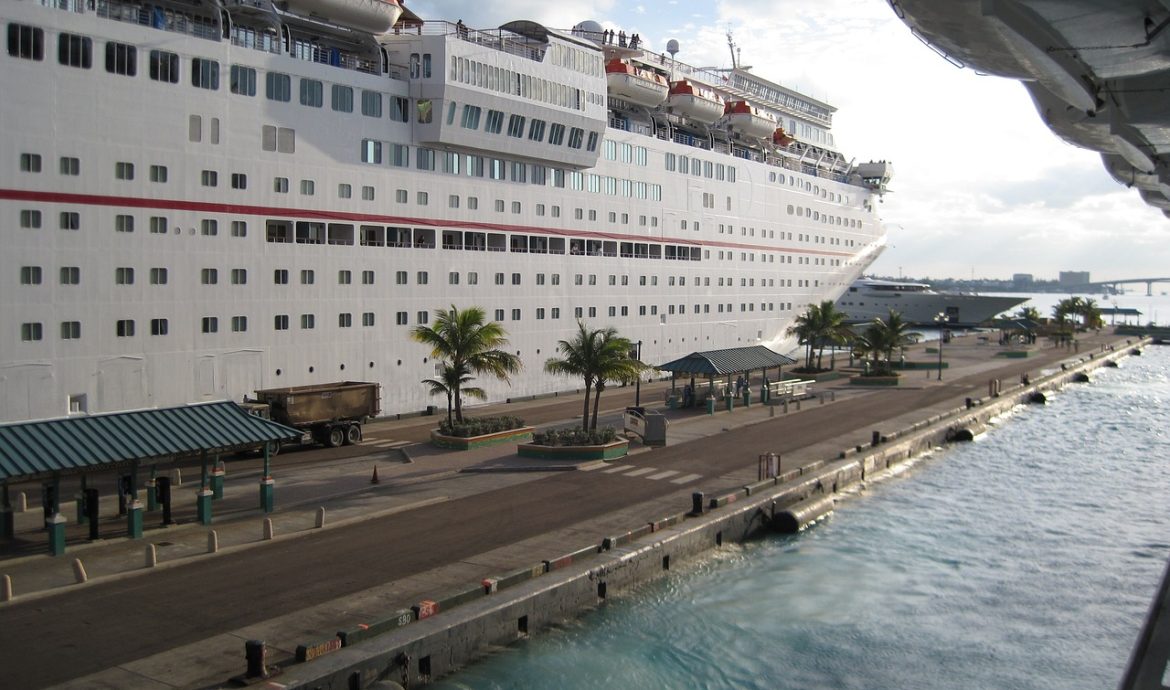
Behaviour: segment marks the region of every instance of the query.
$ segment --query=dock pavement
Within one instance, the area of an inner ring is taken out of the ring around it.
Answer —
[[[282,454],[273,459],[277,510],[267,515],[259,507],[257,461],[228,462],[224,497],[216,502],[210,529],[194,520],[198,470],[184,470],[184,483],[175,489],[175,526],[157,526],[158,512],[149,514],[144,539],[117,538],[117,520],[93,543],[83,539],[83,526],[73,525],[66,555],[54,558],[34,550],[44,542],[39,506],[16,515],[17,543],[0,549],[0,571],[12,584],[13,600],[0,604],[0,642],[10,687],[123,688],[217,687],[244,671],[244,641],[265,639],[271,663],[290,663],[297,645],[332,634],[353,619],[397,611],[436,593],[587,545],[688,506],[693,491],[717,492],[756,481],[761,452],[780,452],[783,469],[838,457],[841,450],[870,443],[873,433],[899,429],[988,393],[989,382],[998,379],[1003,392],[1019,387],[1022,375],[1037,376],[1094,353],[1128,346],[1132,340],[1103,333],[1082,336],[1074,348],[1040,344],[1021,358],[1002,357],[1002,348],[968,335],[944,346],[945,369],[908,370],[897,389],[851,387],[847,378],[815,384],[812,397],[783,407],[756,403],[707,414],[705,409],[671,410],[663,404],[669,381],[641,385],[641,402],[668,417],[668,446],[648,449],[633,442],[629,456],[607,463],[549,463],[517,457],[514,444],[464,451],[439,450],[421,441],[435,419],[418,417],[369,423],[360,447]],[[538,427],[579,424],[580,393],[493,405],[473,410],[474,415],[511,414],[535,420]],[[634,401],[632,386],[606,391],[601,424],[620,427],[621,410]],[[926,362],[933,357],[918,346],[907,350],[911,361]]]

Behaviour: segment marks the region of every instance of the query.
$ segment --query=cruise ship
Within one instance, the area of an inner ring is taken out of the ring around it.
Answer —
[[[588,21],[563,31],[520,20],[488,28],[420,18],[393,0],[8,0],[2,4],[6,49],[2,55],[0,206],[5,251],[0,256],[0,422],[241,398],[258,389],[351,380],[379,382],[384,414],[413,413],[436,403],[420,380],[435,376],[436,362],[408,334],[442,308],[478,306],[504,327],[525,368],[508,382],[477,380],[492,401],[574,388],[577,382],[544,374],[543,364],[581,320],[591,327],[611,326],[641,345],[642,359],[653,365],[697,351],[761,344],[784,350],[794,345],[785,331],[808,304],[838,297],[882,251],[886,237],[876,207],[892,172],[887,161],[854,164],[834,144],[831,106],[741,68],[696,68],[676,59],[677,43],[658,53]]]
[[[847,322],[860,323],[886,317],[890,310],[899,313],[906,322],[917,325],[939,325],[941,320],[948,326],[975,326],[991,319],[1026,301],[1027,297],[991,296],[968,293],[940,292],[933,290],[929,284],[865,278],[856,281],[836,302],[837,309],[847,315]]]

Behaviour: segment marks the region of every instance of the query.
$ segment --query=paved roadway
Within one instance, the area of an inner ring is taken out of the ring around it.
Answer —
[[[399,579],[643,502],[679,490],[667,482],[638,481],[605,472],[563,472],[552,476],[319,533],[289,542],[277,542],[137,578],[117,580],[0,609],[0,646],[5,660],[3,676],[6,687],[29,688],[48,686],[282,615],[290,611]],[[789,452],[862,429],[879,428],[881,422],[915,410],[986,393],[987,372],[978,373],[915,390],[876,391],[734,431],[734,452],[729,452],[729,434],[706,437],[653,453],[654,467],[716,477],[755,465],[762,452]],[[1042,357],[1006,361],[993,373],[1007,383],[1071,353],[1047,350]],[[712,484],[692,488],[715,492],[739,484],[726,479],[724,487]]]

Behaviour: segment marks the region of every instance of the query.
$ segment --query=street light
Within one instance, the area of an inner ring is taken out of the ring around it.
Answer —
[[[940,312],[934,317],[934,321],[938,324],[939,331],[938,352],[939,357],[938,362],[938,380],[942,381],[942,348],[944,337],[944,324],[946,323],[947,317],[946,312]]]

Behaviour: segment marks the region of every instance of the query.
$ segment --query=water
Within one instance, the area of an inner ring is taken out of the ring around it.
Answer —
[[[1170,552],[1170,474],[1170,439],[1162,424],[1170,401],[1170,347],[1150,347],[1117,369],[1095,372],[1092,384],[1069,387],[1041,407],[1019,408],[976,442],[936,452],[906,472],[843,501],[830,518],[796,536],[768,538],[724,549],[662,580],[623,594],[578,620],[501,651],[439,684],[439,688],[592,688],[946,689],[995,688],[1026,689],[1116,688]]]

